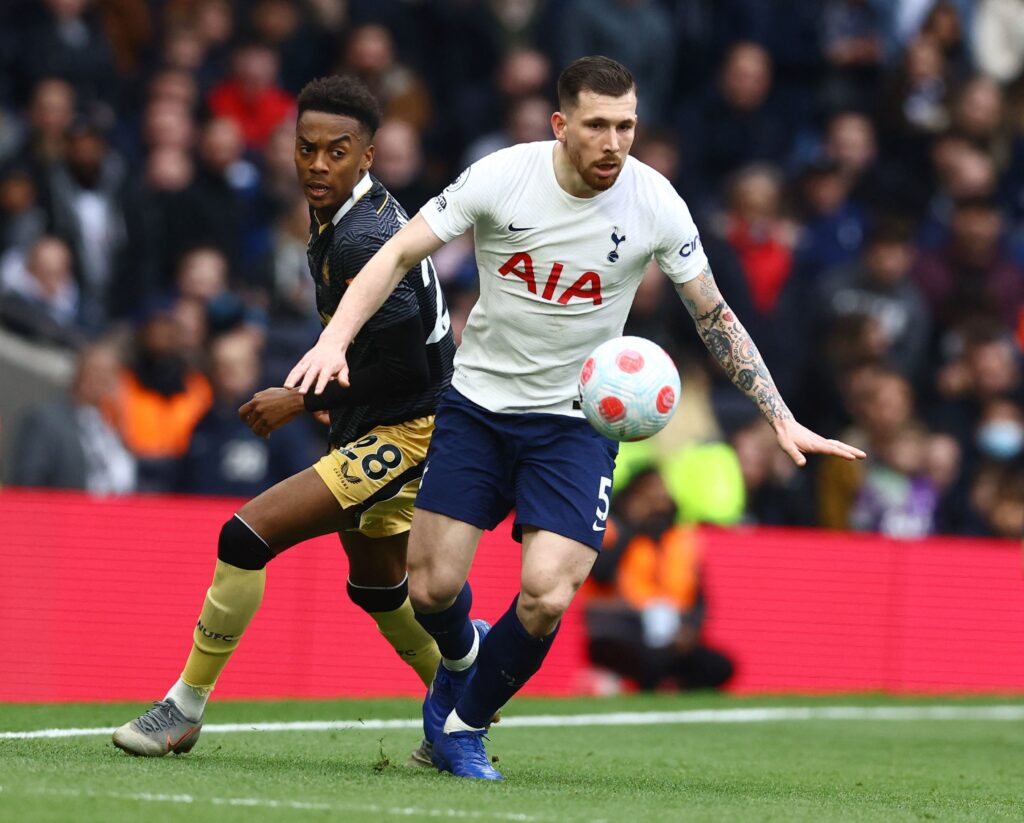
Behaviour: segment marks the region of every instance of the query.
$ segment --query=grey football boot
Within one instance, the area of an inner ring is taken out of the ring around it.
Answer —
[[[139,717],[121,726],[113,734],[113,744],[131,755],[150,757],[162,757],[169,753],[182,754],[191,750],[199,739],[203,719],[195,720],[187,719],[172,698],[156,701],[149,710]]]

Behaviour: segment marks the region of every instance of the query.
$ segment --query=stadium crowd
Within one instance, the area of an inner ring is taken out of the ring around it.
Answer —
[[[325,438],[314,419],[258,440],[237,417],[236,408],[264,385],[277,385],[319,331],[306,257],[310,217],[293,171],[294,101],[306,81],[333,71],[359,75],[384,104],[373,171],[411,214],[474,159],[513,143],[549,139],[555,77],[580,54],[603,53],[629,66],[640,88],[640,129],[633,154],[667,176],[690,205],[723,294],[745,322],[799,420],[869,451],[866,465],[823,459],[796,471],[756,412],[709,359],[668,279],[652,268],[641,285],[626,331],[661,343],[678,359],[684,382],[682,409],[658,439],[624,447],[617,484],[656,463],[682,521],[820,526],[910,537],[941,533],[1019,537],[1024,525],[1024,0],[250,0],[8,0],[0,15],[0,339],[68,353],[77,363],[64,398],[3,420],[4,478],[11,485],[80,487],[99,494],[158,491],[249,496],[311,463]],[[477,275],[470,236],[449,244],[435,260],[458,331],[474,301]],[[0,384],[0,396],[21,391],[21,378]]]

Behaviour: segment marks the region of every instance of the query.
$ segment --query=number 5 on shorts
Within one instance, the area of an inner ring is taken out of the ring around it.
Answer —
[[[598,505],[596,511],[596,518],[593,524],[593,530],[596,532],[605,530],[607,518],[610,510],[610,499],[608,493],[612,485],[612,479],[608,477],[601,477],[598,494]]]

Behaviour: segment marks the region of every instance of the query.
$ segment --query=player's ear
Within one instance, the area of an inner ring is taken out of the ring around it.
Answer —
[[[560,142],[564,143],[566,139],[567,117],[561,111],[555,111],[551,117],[551,125],[555,138]]]
[[[375,146],[371,144],[366,147],[360,162],[360,170],[364,172],[371,168],[375,154]]]

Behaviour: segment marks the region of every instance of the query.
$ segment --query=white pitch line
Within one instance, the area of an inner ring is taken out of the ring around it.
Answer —
[[[127,801],[181,804],[209,804],[217,806],[249,807],[306,811],[342,812],[424,818],[481,819],[530,823],[546,818],[523,813],[443,808],[429,808],[406,806],[389,807],[376,804],[315,802],[245,797],[205,797],[186,794],[91,792],[71,789],[13,792],[0,785],[0,792],[9,795],[58,797],[73,798],[99,798]]]
[[[1024,720],[1024,705],[963,706],[953,705],[860,707],[856,706],[774,707],[606,713],[509,717],[501,721],[500,728],[583,727],[654,725],[755,723],[789,721],[846,720],[912,721],[917,720],[982,720],[1003,721]],[[395,730],[418,729],[422,726],[420,719],[394,719],[386,720],[269,722],[205,724],[202,733],[284,732],[299,731]],[[114,727],[0,731],[0,739],[62,738],[112,734]]]

